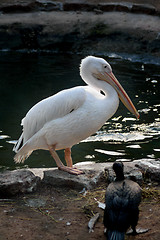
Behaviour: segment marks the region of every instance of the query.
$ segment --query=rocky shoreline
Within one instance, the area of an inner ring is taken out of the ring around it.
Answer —
[[[64,1],[66,2],[61,1],[41,0],[38,0],[34,1],[26,1],[20,2],[22,1],[13,2],[11,1],[8,3],[5,2],[0,4],[0,11],[3,13],[22,13],[40,11],[94,11],[98,14],[102,14],[104,12],[116,11],[121,12],[126,12],[144,14],[155,15],[159,16],[160,15],[160,11],[156,7],[151,4],[140,3],[130,2],[106,2],[99,2],[79,1]]]
[[[21,193],[30,193],[35,191],[41,182],[47,185],[51,185],[54,187],[59,187],[73,189],[81,191],[84,188],[89,190],[94,189],[102,182],[100,181],[106,182],[106,185],[114,180],[114,174],[112,168],[112,163],[105,163],[85,162],[81,162],[74,165],[86,173],[78,176],[71,175],[65,172],[60,171],[56,168],[48,169],[43,168],[25,169],[11,171],[7,171],[0,174],[0,194],[5,195],[15,195]],[[146,182],[154,182],[158,184],[160,183],[160,160],[145,159],[140,160],[136,160],[132,162],[125,162],[124,167],[125,177],[133,180],[137,182],[141,185]]]
[[[160,56],[160,19],[159,17],[160,13],[159,8],[149,4],[139,4],[130,2],[102,3],[95,2],[91,5],[90,0],[86,2],[80,1],[75,2],[71,1],[39,1],[16,1],[16,3],[11,1],[4,3],[3,0],[0,6],[0,50],[17,50],[22,49],[47,50],[51,50],[55,52],[67,52],[87,54],[104,54],[110,52],[117,52],[143,54],[149,54],[158,57]]]
[[[54,52],[63,52],[90,54],[105,54],[109,52],[120,53],[143,54],[160,57],[160,4],[156,1],[148,1],[144,4],[143,2],[135,0],[133,2],[129,0],[127,1],[108,2],[92,1],[73,1],[31,0],[2,0],[0,3],[0,48],[2,51],[7,50],[34,50],[38,51],[45,50],[50,50]],[[151,180],[159,182],[160,178],[158,160],[153,165],[152,161],[142,160],[139,166]],[[132,165],[133,169],[135,168],[135,163],[128,163]],[[45,177],[50,177],[45,170]],[[101,170],[98,174],[101,174],[105,170]],[[139,162],[136,163],[138,167]]]

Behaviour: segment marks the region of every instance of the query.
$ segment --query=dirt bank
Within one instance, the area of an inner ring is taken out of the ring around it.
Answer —
[[[105,239],[103,231],[104,230],[103,223],[103,210],[97,207],[97,204],[95,198],[103,203],[106,186],[103,182],[98,188],[91,191],[80,193],[71,189],[56,188],[42,184],[39,188],[37,192],[33,194],[21,195],[14,198],[3,200],[1,198],[0,207],[1,208],[0,215],[0,239],[3,240],[37,240],[41,239],[50,240],[82,240],[94,240]],[[140,207],[140,217],[138,227],[149,228],[149,232],[135,237],[126,237],[127,240],[131,239],[142,240],[156,240],[160,239],[160,232],[159,228],[160,214],[158,191],[158,187],[154,188],[150,187],[150,191],[144,188],[145,199],[144,197]],[[88,228],[88,222],[93,214],[98,213],[100,213],[100,217],[95,227],[94,232],[89,233]]]
[[[2,13],[0,16],[0,49],[13,49],[11,50],[25,49],[52,50],[58,52],[72,52],[76,53],[79,52],[87,54],[94,53],[94,54],[101,53],[105,54],[107,52],[124,52],[142,54],[149,54],[157,56],[160,56],[160,35],[159,33],[160,19],[158,15],[147,14],[143,14],[143,10],[140,14],[124,11],[102,11],[98,9],[93,11],[81,11],[46,10],[39,8],[39,10],[27,10],[23,12]],[[153,4],[151,8],[159,9],[158,1],[152,1]],[[4,6],[4,2],[1,2],[1,10]],[[12,3],[12,1],[8,1],[5,6]],[[22,3],[22,1],[15,1],[19,3]],[[23,0],[23,4],[27,3]],[[73,3],[69,0],[69,4]],[[79,1],[79,5],[83,2]],[[93,4],[97,4],[95,0]]]

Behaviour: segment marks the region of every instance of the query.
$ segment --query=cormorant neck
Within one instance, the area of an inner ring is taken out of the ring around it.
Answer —
[[[119,172],[117,173],[116,174],[116,181],[123,181],[125,179],[124,174],[123,172]]]
[[[124,167],[124,166],[122,162],[115,162],[113,165],[113,169],[116,175],[116,181],[123,181],[125,179],[124,176],[124,169],[123,171]]]

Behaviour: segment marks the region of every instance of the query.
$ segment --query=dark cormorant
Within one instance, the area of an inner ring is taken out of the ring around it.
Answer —
[[[113,165],[113,171],[114,169],[116,175],[116,179],[115,182],[110,183],[106,191],[105,199],[106,207],[104,213],[104,225],[107,229],[107,239],[110,240],[124,240],[125,234],[130,225],[133,231],[132,234],[136,234],[136,226],[138,221],[139,215],[139,209],[138,207],[141,201],[141,189],[139,185],[131,180],[128,180],[124,178],[123,166],[123,162],[115,162]]]

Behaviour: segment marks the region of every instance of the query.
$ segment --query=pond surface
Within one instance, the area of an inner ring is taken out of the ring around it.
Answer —
[[[111,54],[104,57],[111,65],[115,75],[129,95],[140,114],[140,119],[136,120],[134,116],[128,112],[124,105],[120,104],[119,108],[115,115],[94,135],[72,148],[73,163],[84,161],[94,161],[99,162],[114,161],[118,159],[130,161],[137,159],[148,158],[156,159],[160,157],[160,97],[160,61],[148,58],[142,58],[138,56],[129,56],[125,54],[121,56]],[[0,145],[0,170],[7,169],[13,169],[21,167],[51,167],[56,166],[54,161],[48,151],[39,150],[32,153],[32,154],[22,165],[15,165],[13,160],[14,152],[12,152],[13,144],[21,133],[21,120],[32,106],[40,100],[56,93],[61,90],[84,84],[79,75],[79,66],[81,59],[85,56],[77,55],[62,55],[49,52],[7,52],[2,51],[0,54]],[[59,151],[60,158],[63,159],[63,151]]]

